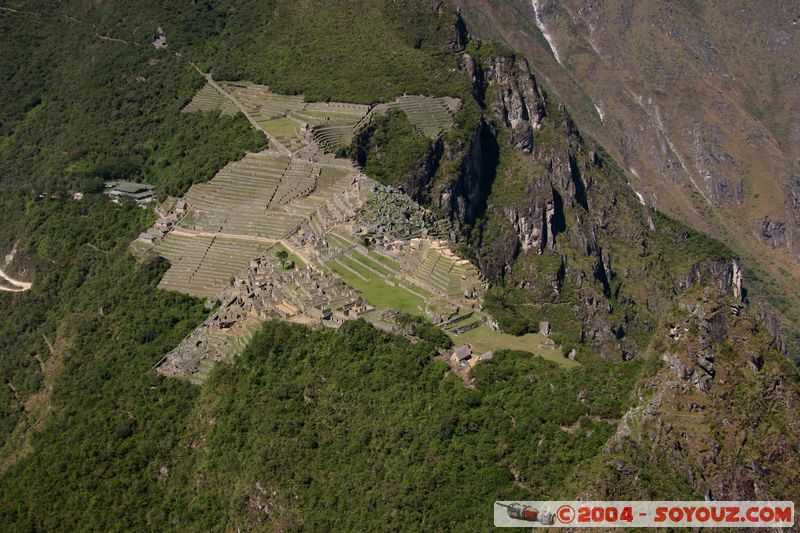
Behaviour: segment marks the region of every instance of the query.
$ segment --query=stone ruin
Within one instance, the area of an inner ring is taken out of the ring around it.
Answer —
[[[272,248],[256,259],[211,301],[216,310],[157,365],[158,372],[166,376],[187,378],[194,383],[203,382],[214,363],[229,360],[243,349],[251,333],[266,319],[276,319],[337,328],[347,320],[363,317],[380,322],[372,306],[362,299],[359,292],[346,284],[326,265],[355,251],[367,255],[371,251],[361,243],[364,236],[371,240],[371,250],[394,260],[398,266],[390,275],[383,275],[384,282],[390,285],[398,283],[425,288],[435,294],[424,310],[430,319],[456,333],[462,333],[484,323],[472,320],[474,314],[482,308],[482,296],[487,284],[473,266],[450,251],[446,241],[434,237],[448,234],[446,225],[401,192],[360,175],[316,210],[291,234],[282,240],[283,245],[309,265],[292,271],[279,269]],[[332,232],[352,245],[346,251],[331,245],[328,240]]]
[[[219,307],[157,365],[158,373],[173,377],[181,376],[202,382],[207,374],[208,364],[228,359],[234,355],[241,343],[239,338],[248,325],[257,325],[268,319],[280,319],[338,328],[346,320],[358,318],[374,309],[362,299],[357,291],[347,286],[336,276],[327,275],[311,267],[293,270],[281,271],[275,264],[268,253],[253,260],[247,270],[237,277],[232,284],[221,291],[215,300]]]
[[[446,221],[438,218],[430,211],[422,207],[405,194],[392,187],[385,186],[371,180],[372,189],[370,198],[359,212],[355,221],[356,233],[385,241],[389,240],[408,239],[420,237],[427,237],[446,238],[450,228]]]
[[[173,211],[180,216],[181,232],[171,231],[179,222],[163,227],[171,238],[142,237],[174,264],[159,286],[210,298],[212,314],[156,365],[159,373],[202,383],[215,362],[230,359],[242,350],[259,324],[270,318],[338,328],[345,320],[365,317],[380,326],[379,314],[332,270],[341,266],[358,274],[342,260],[365,273],[361,278],[406,290],[426,303],[417,307],[440,325],[448,323],[458,333],[485,323],[481,300],[487,285],[476,268],[449,250],[450,226],[397,189],[367,178],[347,161],[339,160],[324,150],[349,144],[354,130],[375,114],[401,108],[416,128],[433,138],[452,126],[459,99],[405,95],[388,104],[371,107],[354,104],[304,102],[302,95],[275,95],[268,87],[242,82],[208,82],[185,112],[219,108],[242,113],[270,135],[271,150],[250,154],[225,166],[210,182],[194,185]],[[262,247],[278,242],[308,266],[290,271],[278,268],[271,247],[264,252]],[[269,130],[276,118],[289,118],[297,124],[292,134]],[[228,277],[246,265],[252,254],[263,253],[225,287]],[[155,47],[166,46],[166,36],[159,27],[152,41]],[[334,168],[323,181],[323,167]]]

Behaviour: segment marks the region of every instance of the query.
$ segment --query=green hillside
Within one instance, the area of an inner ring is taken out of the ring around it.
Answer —
[[[586,364],[581,370],[568,370],[521,352],[506,352],[480,371],[476,390],[465,389],[460,379],[446,375],[446,364],[432,360],[433,346],[380,333],[364,323],[350,323],[340,332],[310,332],[302,327],[270,322],[233,366],[221,368],[200,391],[173,380],[158,380],[148,371],[166,345],[176,341],[186,322],[154,324],[123,310],[70,320],[73,333],[64,347],[45,432],[31,431],[30,444],[35,451],[4,472],[0,487],[4,522],[15,530],[134,529],[224,530],[232,527],[261,528],[409,529],[424,524],[433,529],[477,529],[491,519],[491,500],[505,496],[531,499],[556,494],[579,464],[597,453],[632,400],[628,392],[642,365]],[[197,308],[172,305],[166,295],[153,294],[151,287],[122,304],[188,315]],[[106,352],[102,340],[114,329],[118,338],[112,352]],[[137,271],[129,277],[146,281],[153,272]],[[509,466],[521,476],[515,484]],[[578,426],[573,433],[560,428]]]
[[[798,499],[799,379],[764,322],[735,285],[739,265],[726,245],[640,204],[617,164],[594,139],[581,135],[566,108],[540,88],[511,51],[472,40],[453,6],[430,0],[111,2],[4,1],[0,14],[0,267],[10,275],[33,283],[29,290],[0,293],[0,531],[40,531],[487,530],[495,499],[572,499],[582,494],[698,500],[722,486],[741,499]],[[153,184],[159,201],[194,189],[207,204],[183,211],[182,238],[207,244],[195,250],[200,265],[216,239],[240,240],[242,255],[231,246],[214,253],[215,266],[246,265],[248,250],[286,251],[290,261],[279,273],[289,275],[319,261],[318,276],[335,271],[377,306],[332,330],[265,317],[242,354],[205,369],[201,385],[163,376],[155,369],[179,343],[227,303],[158,288],[188,252],[176,244],[168,261],[132,243],[162,215],[125,199],[115,204],[102,191],[108,179]],[[302,120],[279,108],[266,130],[298,143],[278,154],[245,109],[213,82],[239,83],[247,95],[268,89],[275,99],[328,102],[316,106],[406,102],[360,123],[348,152],[361,169],[318,149],[306,120],[330,117],[308,105]],[[402,186],[387,217],[398,233],[421,216],[410,196],[441,218],[424,229],[446,235],[434,248],[419,248],[422,238],[392,241],[409,256],[382,254],[372,235],[357,235],[337,222],[346,195],[361,170],[383,183]],[[268,211],[259,194],[268,181],[281,199],[269,213],[300,221],[307,242],[326,234],[335,262],[304,255],[296,243],[221,229]],[[500,337],[508,349],[548,339],[547,356],[500,348],[472,368],[453,364],[450,345],[472,339],[481,353]],[[437,309],[450,323],[420,317],[439,286],[447,299],[478,302],[468,312]],[[216,185],[212,178],[232,165],[242,189]],[[524,89],[531,108],[522,121],[506,122]],[[401,308],[394,334],[382,321],[392,302]],[[314,183],[300,192],[276,184],[302,178]],[[721,449],[721,466],[708,466],[706,452]],[[317,168],[292,152],[299,145]],[[481,329],[456,329],[477,319]],[[196,217],[214,212],[214,225]],[[418,263],[399,262],[423,251]]]

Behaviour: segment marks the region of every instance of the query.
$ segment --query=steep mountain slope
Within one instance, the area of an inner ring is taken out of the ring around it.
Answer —
[[[3,41],[2,134],[0,252],[18,247],[13,269],[34,281],[30,292],[1,294],[0,524],[11,531],[68,530],[429,529],[479,530],[490,526],[492,500],[571,498],[581,495],[645,494],[667,498],[754,496],[798,500],[797,371],[780,355],[768,312],[750,303],[741,274],[748,258],[641,203],[614,159],[576,125],[568,108],[546,90],[521,56],[500,46],[470,42],[462,21],[441,2],[200,2],[165,5],[146,2],[16,2],[0,11],[0,20],[12,38]],[[205,82],[187,61],[202,68],[321,98],[363,102],[386,101],[404,92],[453,95],[463,100],[452,129],[433,140],[423,139],[399,112],[360,131],[350,152],[363,156],[375,177],[392,182],[452,221],[454,246],[495,282],[486,306],[505,330],[521,334],[549,321],[566,354],[575,348],[576,368],[568,370],[525,352],[501,351],[472,370],[473,387],[449,372],[432,341],[402,338],[353,320],[337,331],[269,321],[238,360],[215,367],[202,387],[162,377],[152,367],[207,315],[201,301],[156,288],[168,266],[156,259],[138,262],[125,251],[132,238],[152,224],[155,214],[93,192],[103,178],[149,180],[163,194],[207,180],[228,161],[265,144],[242,116],[179,112]]]
[[[629,181],[648,203],[692,226],[723,240],[741,255],[749,257],[750,277],[781,311],[791,332],[793,352],[797,353],[796,307],[800,297],[800,203],[800,162],[798,158],[798,80],[800,48],[799,4],[775,3],[765,7],[745,2],[561,2],[517,0],[506,3],[458,0],[472,29],[479,35],[501,39],[527,54],[535,71],[570,108],[580,126],[601,142],[627,172]]]
[[[593,343],[608,350],[607,342],[618,343],[618,355],[641,353],[678,287],[682,274],[692,265],[704,259],[729,260],[728,279],[740,268],[733,254],[720,243],[693,231],[642,205],[617,166],[593,140],[583,138],[566,110],[539,88],[524,59],[510,52],[489,47],[470,47],[462,56],[463,67],[472,78],[476,101],[484,105],[467,140],[455,133],[444,137],[421,157],[418,171],[406,173],[401,186],[451,219],[460,234],[463,250],[472,256],[495,286],[488,305],[505,329],[519,333],[536,329],[540,320],[549,321],[556,332],[572,343]],[[356,138],[354,153],[380,153],[384,148],[375,141],[364,146],[365,136]],[[380,140],[380,135],[373,132],[372,141]]]
[[[774,340],[739,303],[726,296],[725,291],[696,271],[685,280],[690,290],[679,298],[668,324],[656,338],[651,350],[664,362],[658,375],[641,382],[636,393],[640,402],[624,416],[614,436],[605,444],[604,449],[578,476],[583,497],[603,499],[630,499],[676,497],[680,496],[669,483],[653,483],[652,474],[685,482],[697,498],[721,500],[771,500],[786,494],[795,499],[800,480],[797,473],[800,420],[795,406],[799,400],[792,365],[777,353]]]
[[[721,243],[691,230],[648,207],[628,183],[625,174],[595,142],[582,136],[565,108],[539,86],[524,59],[505,49],[471,43],[462,56],[463,68],[470,74],[476,99],[484,108],[470,142],[446,137],[421,158],[417,172],[408,173],[400,186],[452,219],[461,234],[462,247],[495,283],[486,306],[505,330],[519,332],[535,329],[545,319],[563,342],[580,346],[580,352],[617,360],[644,358],[651,361],[657,374],[640,382],[639,406],[630,411],[603,452],[581,472],[575,490],[605,497],[613,495],[759,497],[794,494],[795,479],[779,472],[797,460],[796,419],[797,370],[780,353],[784,348],[768,310],[748,304],[740,260]],[[745,415],[753,405],[767,405],[769,397],[781,398],[757,421]],[[382,149],[358,139],[354,151]],[[760,466],[766,456],[776,459],[769,468]],[[781,434],[780,440],[762,439],[761,434]],[[662,438],[648,430],[666,427]]]

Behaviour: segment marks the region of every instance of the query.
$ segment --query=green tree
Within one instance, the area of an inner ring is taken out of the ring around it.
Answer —
[[[279,261],[280,261],[281,265],[282,268],[286,268],[286,264],[288,260],[289,256],[288,252],[286,250],[282,249],[276,252],[276,256]]]

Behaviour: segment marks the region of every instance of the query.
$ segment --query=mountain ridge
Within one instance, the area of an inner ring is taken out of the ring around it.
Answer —
[[[173,10],[140,2],[87,3],[75,0],[55,7],[18,1],[13,8],[51,9],[89,23],[67,28],[41,17],[11,22],[5,9],[0,19],[14,39],[4,40],[0,61],[14,82],[3,86],[3,126],[14,132],[0,143],[0,205],[9,216],[0,221],[0,242],[5,250],[20,242],[11,271],[30,273],[30,291],[0,294],[5,313],[0,324],[3,476],[0,480],[0,523],[13,530],[417,529],[483,529],[492,523],[491,501],[502,499],[765,497],[798,501],[798,374],[781,350],[780,331],[748,275],[749,257],[642,202],[624,169],[582,125],[566,98],[560,98],[522,55],[501,44],[471,38],[455,10],[440,2],[230,2],[182,4]],[[462,99],[451,128],[432,140],[416,130],[406,112],[390,112],[359,130],[343,151],[453,224],[452,248],[481,268],[494,283],[484,305],[504,331],[519,334],[547,327],[569,368],[518,350],[498,350],[461,376],[453,371],[443,332],[420,318],[394,336],[361,320],[346,320],[337,331],[269,320],[256,331],[241,355],[214,367],[199,386],[159,375],[153,368],[211,312],[196,298],[158,288],[171,265],[159,257],[132,257],[129,244],[157,218],[131,202],[112,203],[96,187],[108,178],[151,182],[163,198],[207,183],[220,169],[265,145],[244,117],[213,110],[181,113],[205,81],[185,62],[189,58],[204,71],[223,72],[313,99],[389,101],[400,93],[441,93]],[[25,409],[25,402],[48,387],[47,417]],[[59,67],[44,78],[15,66],[51,64]],[[398,47],[388,59],[375,44],[386,36]],[[319,68],[339,65],[344,49],[355,68]],[[360,6],[364,20],[347,24]],[[305,23],[329,16],[327,25]],[[59,360],[48,349],[54,338]]]
[[[475,32],[506,41],[526,54],[535,72],[575,113],[575,120],[612,153],[643,200],[687,224],[725,241],[748,261],[749,278],[779,311],[788,334],[791,353],[797,354],[796,305],[782,302],[785,298],[798,302],[797,229],[798,165],[792,118],[797,64],[791,60],[798,41],[788,5],[753,12],[752,6],[707,2],[680,2],[648,6],[617,2],[598,4],[576,2],[529,2],[517,1],[498,5],[469,0],[456,3]],[[549,43],[541,36],[541,25],[551,33]],[[561,63],[553,58],[552,46],[557,47]]]

